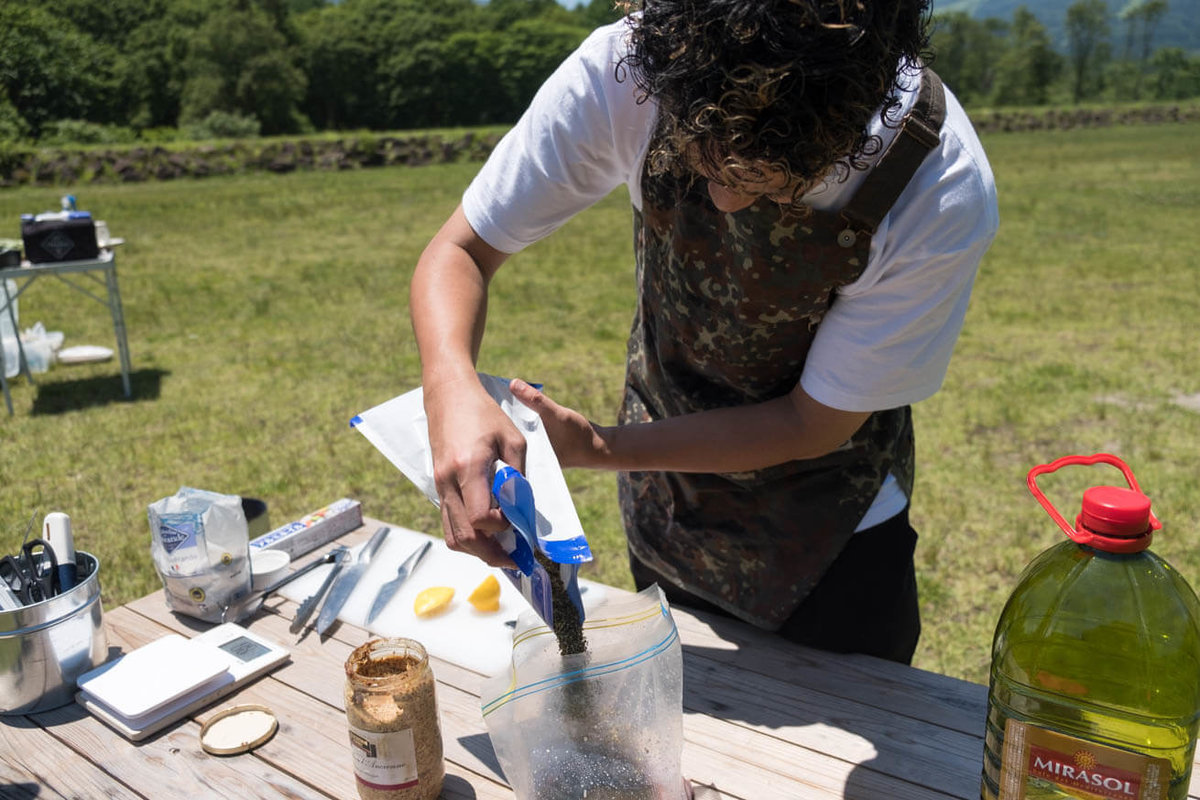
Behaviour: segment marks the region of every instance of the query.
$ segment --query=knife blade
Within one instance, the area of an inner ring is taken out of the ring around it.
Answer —
[[[335,555],[332,568],[318,589],[303,601],[297,611],[296,616],[289,627],[289,632],[296,633],[303,628],[333,582],[337,577],[343,567],[349,560],[349,549],[340,546],[329,551]]]
[[[338,614],[355,588],[358,581],[367,569],[371,558],[386,537],[390,529],[386,526],[381,526],[358,554],[356,561],[341,574],[332,586],[319,614],[315,628],[319,635],[323,635],[336,619]]]
[[[372,605],[366,621],[369,624],[378,616],[391,600],[399,587],[416,567],[432,545],[432,541],[426,541],[417,550],[410,554],[398,568],[396,577],[381,586]]]

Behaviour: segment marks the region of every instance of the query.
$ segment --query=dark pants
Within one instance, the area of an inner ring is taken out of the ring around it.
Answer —
[[[776,633],[792,641],[832,652],[867,654],[906,664],[910,664],[920,633],[919,609],[913,556],[918,534],[909,526],[907,509],[888,521],[855,534],[813,590]],[[675,585],[631,555],[630,561],[634,582],[639,590],[657,582],[671,604],[727,616],[731,614]]]

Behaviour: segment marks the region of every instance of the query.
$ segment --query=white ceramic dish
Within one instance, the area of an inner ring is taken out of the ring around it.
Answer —
[[[283,551],[270,549],[272,550],[252,550],[250,556],[252,580],[252,591],[259,591],[266,588],[286,575],[290,564],[290,557]]]

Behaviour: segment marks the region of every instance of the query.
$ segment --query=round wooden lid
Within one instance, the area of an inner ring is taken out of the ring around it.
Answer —
[[[206,752],[217,755],[230,755],[244,753],[268,741],[278,729],[278,722],[272,711],[265,706],[254,704],[244,704],[223,709],[203,724],[199,734],[201,746]]]

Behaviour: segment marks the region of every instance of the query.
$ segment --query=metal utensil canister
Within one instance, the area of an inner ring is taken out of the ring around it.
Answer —
[[[76,550],[76,562],[79,582],[71,589],[40,602],[0,612],[0,715],[29,714],[59,707],[73,701],[77,677],[106,661],[107,645],[103,622],[98,559],[86,552]]]

